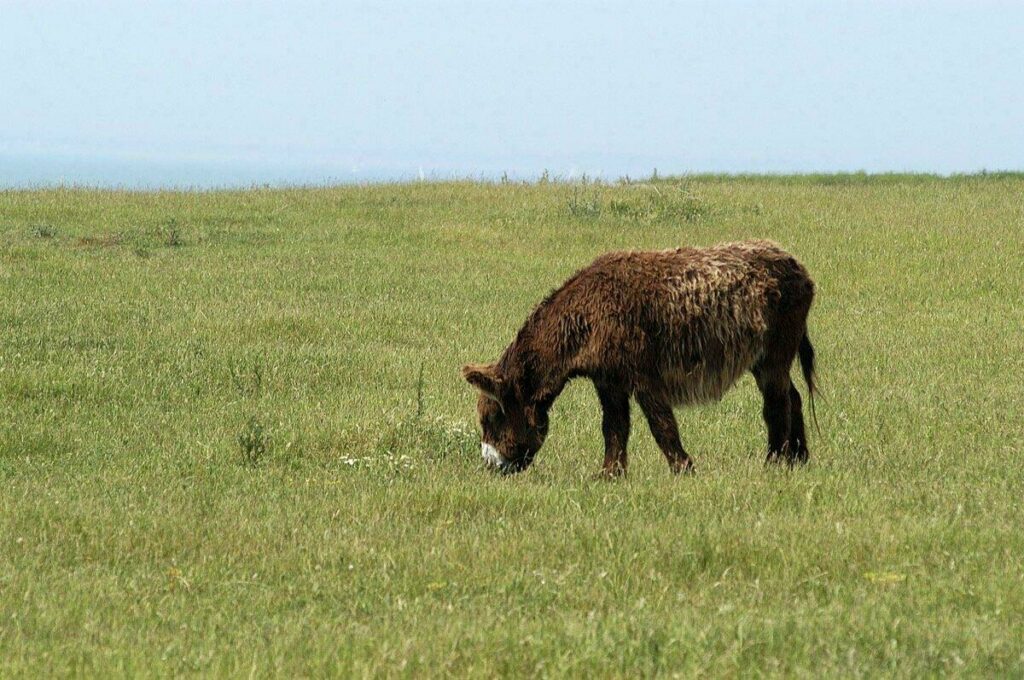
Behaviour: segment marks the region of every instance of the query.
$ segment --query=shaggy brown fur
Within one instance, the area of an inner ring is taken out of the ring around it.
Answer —
[[[629,397],[635,397],[646,417],[654,436],[674,472],[692,470],[692,462],[680,442],[672,406],[718,400],[746,371],[751,370],[764,397],[763,415],[768,429],[768,458],[803,463],[808,457],[800,394],[790,380],[790,367],[797,353],[813,400],[813,350],[805,330],[815,288],[804,267],[776,244],[766,241],[745,241],[708,247],[649,252],[618,252],[602,255],[537,306],[497,364],[470,364],[463,368],[464,377],[481,391],[478,406],[485,459],[505,472],[527,468],[546,437],[548,409],[570,379],[584,375],[594,382],[604,414],[605,474],[623,474],[627,466],[626,448],[630,428]]]

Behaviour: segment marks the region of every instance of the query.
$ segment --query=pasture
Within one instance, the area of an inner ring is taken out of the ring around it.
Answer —
[[[640,676],[1024,674],[1024,239],[1024,175],[952,177],[840,175],[795,177],[699,177],[625,183],[437,183],[205,192],[132,192],[62,189],[0,192],[0,676],[306,676],[437,675]],[[508,478],[492,475],[480,466],[474,392],[458,374],[462,363],[496,359],[536,302],[597,254],[612,249],[702,245],[749,237],[773,238],[804,262],[818,286],[808,328],[818,354],[820,435],[810,430],[811,462],[804,468],[764,467],[760,396],[749,375],[716,405],[678,411],[681,438],[698,465],[695,476],[672,477],[635,405],[629,476],[616,482],[596,479],[603,455],[598,402],[589,381],[572,382],[551,412],[551,435],[529,472]]]

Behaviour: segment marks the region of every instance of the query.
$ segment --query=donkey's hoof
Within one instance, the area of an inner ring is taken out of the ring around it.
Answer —
[[[673,475],[693,475],[696,471],[694,463],[691,459],[686,459],[681,461],[677,461],[670,463],[670,469]]]
[[[603,468],[593,476],[597,480],[604,480],[606,481],[620,479],[626,477],[626,468],[619,466],[612,466]]]

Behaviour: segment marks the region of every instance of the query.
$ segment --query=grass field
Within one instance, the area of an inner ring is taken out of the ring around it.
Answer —
[[[636,676],[1024,674],[1024,240],[1024,176],[851,176],[703,178],[612,185],[439,183],[312,189],[137,193],[61,189],[0,192],[0,676],[108,675],[451,675]],[[748,376],[717,405],[679,411],[681,437],[699,466],[695,477],[672,478],[635,406],[629,478],[613,482],[595,480],[603,455],[598,404],[589,382],[573,382],[553,408],[550,438],[528,473],[500,479],[481,468],[472,389],[458,375],[462,363],[496,359],[537,300],[606,249],[699,245],[753,236],[776,239],[808,265],[819,291],[810,320],[823,390],[809,466],[792,471],[764,466],[759,394]]]

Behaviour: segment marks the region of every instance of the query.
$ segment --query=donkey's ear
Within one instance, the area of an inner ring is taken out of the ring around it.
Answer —
[[[486,396],[500,403],[503,384],[502,380],[494,364],[468,364],[462,367],[463,377]]]

